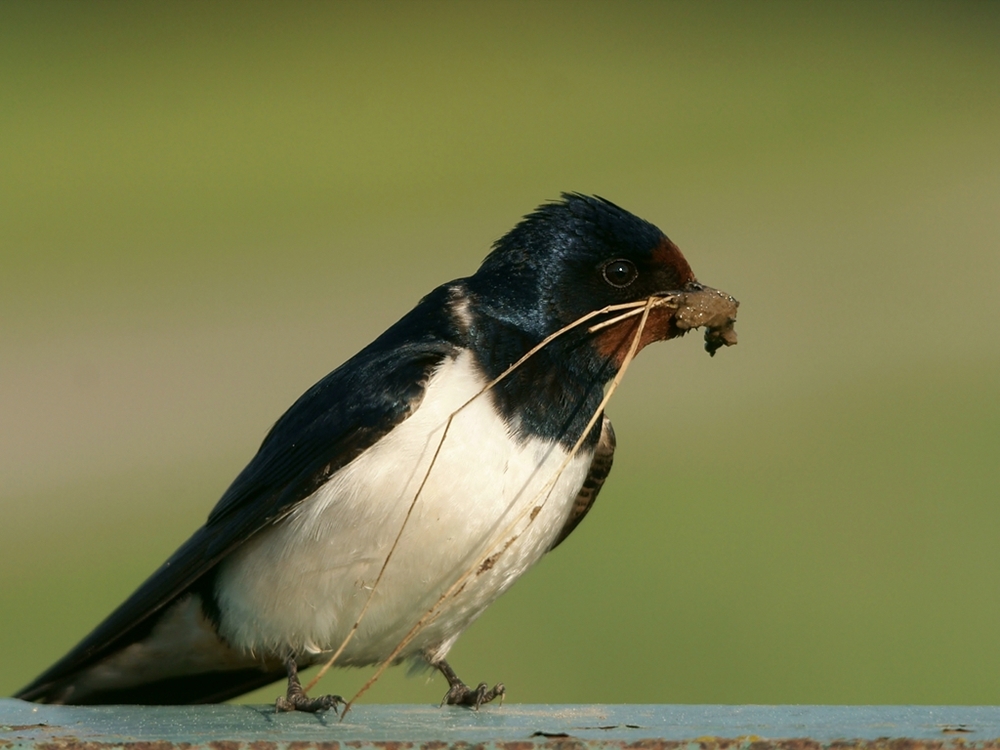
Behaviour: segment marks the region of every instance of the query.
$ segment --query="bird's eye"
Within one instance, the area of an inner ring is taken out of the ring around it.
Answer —
[[[635,266],[631,261],[623,259],[617,259],[606,264],[603,268],[603,275],[605,280],[614,287],[623,288],[631,284],[638,277],[638,272]]]

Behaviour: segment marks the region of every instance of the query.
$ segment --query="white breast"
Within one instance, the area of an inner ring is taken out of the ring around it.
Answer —
[[[566,448],[537,439],[515,443],[486,395],[457,412],[485,384],[467,353],[444,362],[430,379],[424,399],[415,413],[337,474],[279,525],[261,533],[221,564],[218,581],[221,633],[231,645],[258,655],[319,654],[337,649],[358,617],[398,534],[400,539],[357,632],[337,663],[359,665],[382,661],[428,612],[433,613],[401,657],[420,652],[430,659],[442,658],[460,633],[494,600],[544,554],[560,531],[589,468],[593,453],[585,449],[569,461]]]

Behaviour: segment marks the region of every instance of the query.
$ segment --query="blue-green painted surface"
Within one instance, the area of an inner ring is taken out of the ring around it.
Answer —
[[[97,707],[47,706],[0,699],[0,748],[44,747],[48,750],[131,746],[154,741],[160,750],[179,744],[187,749],[205,745],[216,750],[234,750],[254,742],[254,750],[313,747],[344,743],[353,748],[380,747],[399,742],[421,746],[476,746],[512,748],[590,746],[741,748],[863,747],[870,748],[1000,748],[1000,707],[865,706],[582,705],[543,705],[511,704],[485,707],[477,712],[461,708],[424,705],[357,705],[341,723],[335,715],[275,714],[271,706],[227,705],[167,707]]]

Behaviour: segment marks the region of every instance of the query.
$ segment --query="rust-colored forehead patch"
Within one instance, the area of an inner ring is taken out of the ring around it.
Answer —
[[[678,247],[668,237],[664,237],[652,253],[653,263],[670,268],[677,276],[679,285],[683,285],[691,281],[695,281],[695,277],[690,266]]]

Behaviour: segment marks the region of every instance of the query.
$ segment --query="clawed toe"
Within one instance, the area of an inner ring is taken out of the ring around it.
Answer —
[[[477,710],[485,703],[489,703],[499,697],[502,706],[502,700],[505,693],[505,686],[500,682],[491,690],[485,682],[479,684],[475,690],[471,689],[463,683],[459,683],[452,685],[442,701],[441,705],[462,705],[469,706]]]
[[[449,688],[440,705],[462,705],[471,707],[478,710],[480,706],[499,698],[502,706],[505,688],[502,682],[490,689],[485,681],[481,683],[473,690],[458,678],[453,669],[443,660],[435,665],[442,673],[448,681]]]
[[[316,698],[310,698],[303,692],[283,696],[279,696],[275,703],[276,712],[300,711],[314,713],[324,712],[333,709],[336,714],[337,704],[344,705],[347,704],[342,697],[337,695],[326,695]]]
[[[308,698],[299,680],[297,663],[292,659],[288,659],[285,664],[288,675],[288,685],[286,695],[277,697],[275,704],[275,712],[283,712],[300,711],[314,713],[324,712],[333,709],[335,713],[338,704],[347,705],[342,697],[337,695],[326,695],[316,698]]]

